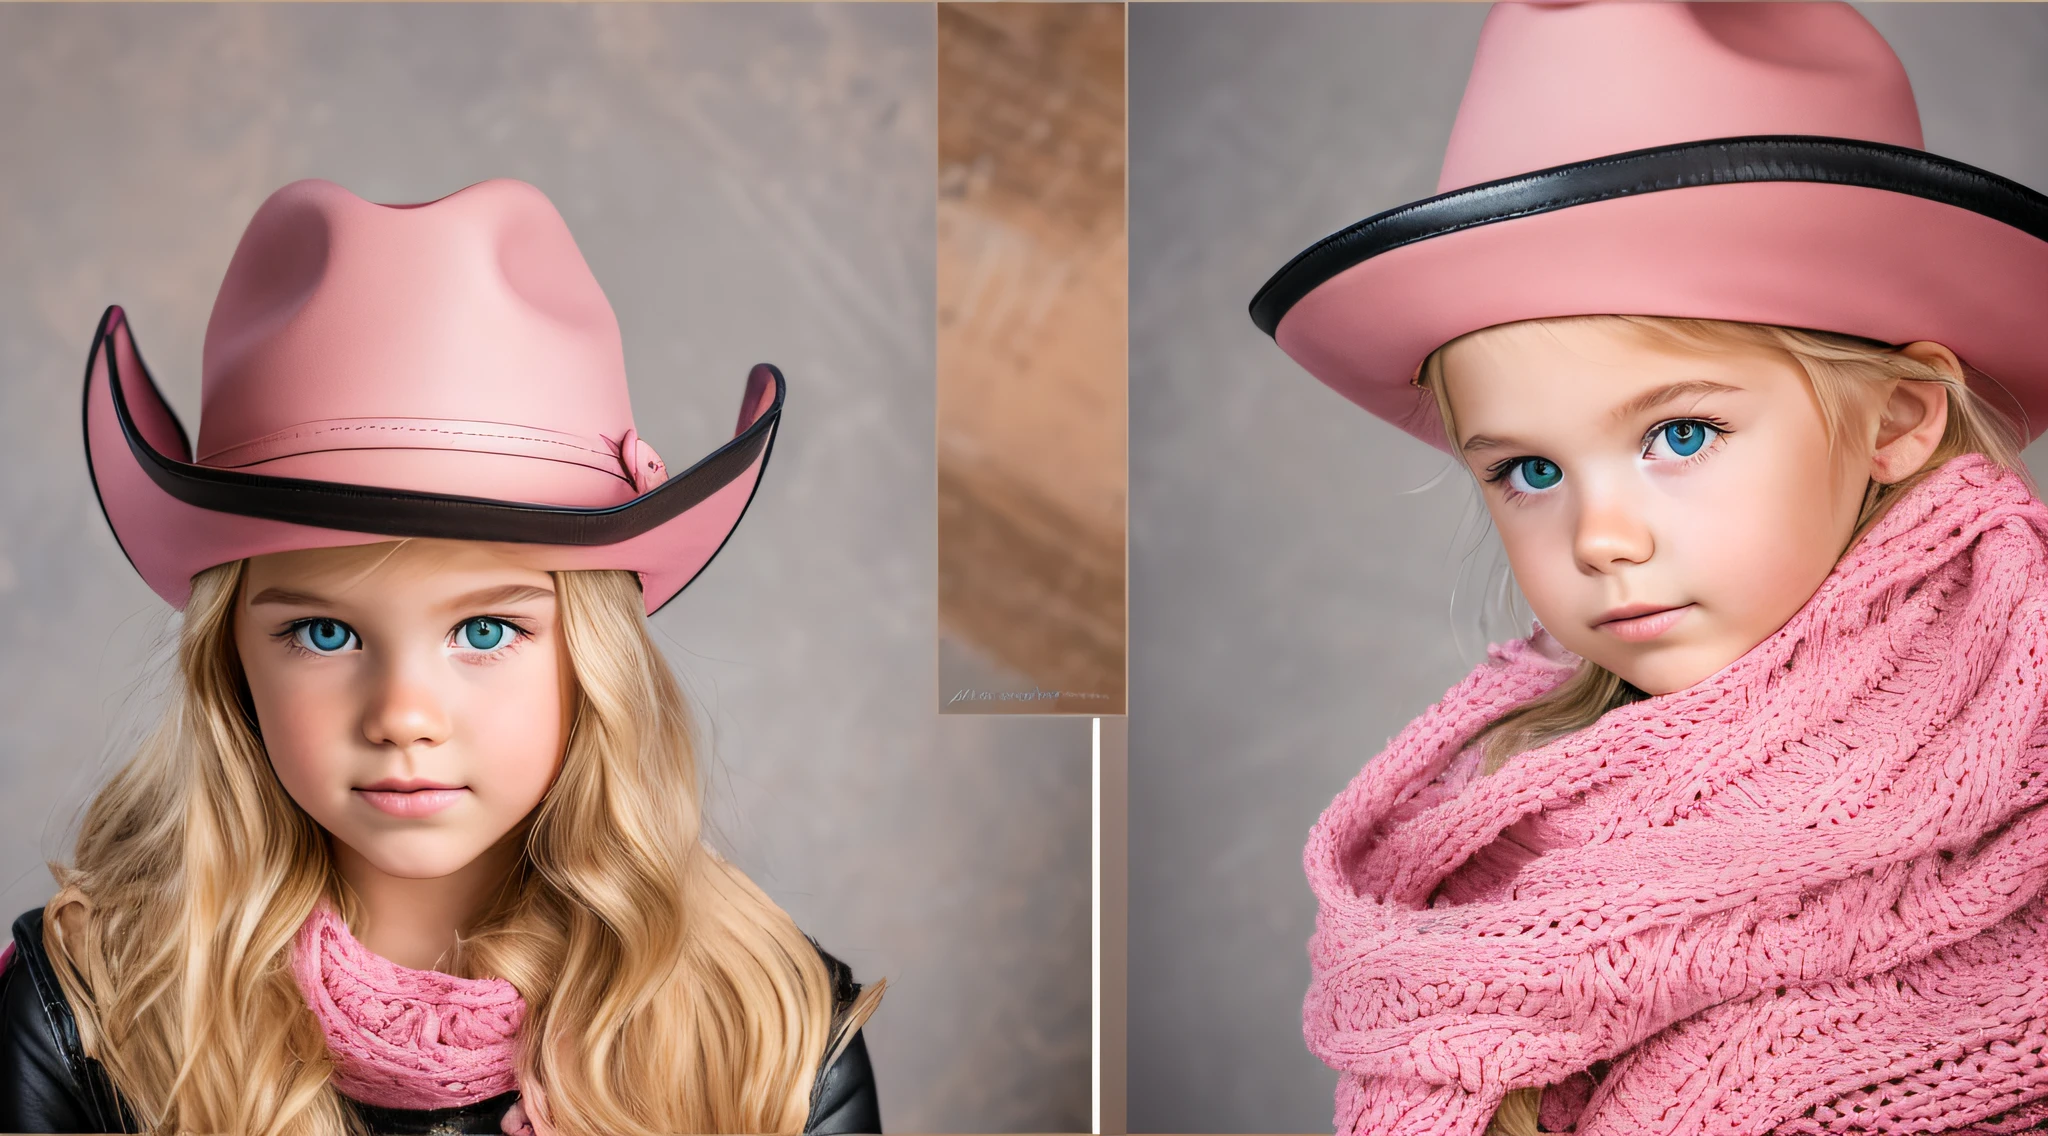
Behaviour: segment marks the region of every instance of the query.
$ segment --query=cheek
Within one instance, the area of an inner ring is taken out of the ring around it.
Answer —
[[[256,711],[262,743],[281,784],[303,806],[313,810],[318,799],[346,793],[351,747],[346,743],[355,719],[352,693],[334,681],[336,675],[320,673],[314,668],[273,665],[260,649],[243,651],[244,670]]]
[[[494,813],[520,817],[537,805],[554,779],[560,759],[566,720],[559,668],[552,652],[538,645],[522,653],[516,665],[491,668],[497,671],[476,684],[464,706],[460,730],[472,769],[472,785]]]
[[[1755,622],[1758,639],[1776,629],[1808,599],[1837,559],[1846,531],[1823,458],[1790,444],[1759,448],[1711,477],[1694,478],[1670,498],[1675,512],[1662,527],[1664,541],[1683,566],[1688,581],[1732,617]]]
[[[1561,602],[1575,588],[1583,587],[1577,567],[1572,528],[1563,518],[1568,514],[1547,504],[1540,507],[1517,506],[1489,499],[1487,503],[1493,524],[1514,575],[1516,585],[1545,626],[1560,621]]]

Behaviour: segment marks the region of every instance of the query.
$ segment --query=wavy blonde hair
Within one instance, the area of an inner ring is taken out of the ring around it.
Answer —
[[[640,585],[630,571],[554,572],[562,631],[578,694],[561,772],[527,823],[523,860],[458,946],[450,972],[508,979],[529,1006],[518,1044],[521,1082],[540,1086],[548,1120],[560,1133],[793,1132],[806,1122],[815,1075],[841,1052],[882,992],[878,982],[840,1014],[823,960],[785,912],[700,840],[700,791],[687,701],[646,628]],[[62,890],[47,906],[44,937],[88,1054],[102,1062],[127,1106],[148,1130],[331,1135],[362,1130],[328,1080],[331,1067],[320,1027],[291,976],[288,953],[298,928],[325,895],[353,922],[356,902],[335,871],[324,832],[280,787],[259,738],[233,639],[233,617],[247,562],[237,561],[199,574],[178,635],[180,690],[152,735],[88,806],[72,867],[52,866]]]
[[[2019,455],[2026,442],[2019,428],[1981,396],[1968,380],[1996,388],[1996,382],[1965,365],[1963,378],[1908,357],[1891,345],[1839,334],[1740,322],[1599,314],[1530,322],[1586,324],[1635,332],[1661,343],[1706,353],[1755,346],[1787,355],[1804,372],[1826,429],[1830,456],[1838,454],[1864,418],[1871,385],[1893,379],[1941,384],[1947,392],[1948,412],[1944,435],[1923,467],[1894,483],[1869,482],[1845,552],[1873,527],[1894,502],[1951,458],[1974,451],[2021,475],[2032,490],[2034,484]],[[1617,707],[1646,698],[1647,694],[1591,660],[1583,660],[1574,674],[1553,690],[1498,717],[1481,729],[1482,775],[1495,773],[1514,755],[1578,731]],[[1511,1091],[1489,1123],[1486,1136],[1537,1136],[1540,1088]],[[1447,439],[1459,437],[1443,375],[1442,355],[1448,343],[1427,357],[1416,382],[1433,393]]]

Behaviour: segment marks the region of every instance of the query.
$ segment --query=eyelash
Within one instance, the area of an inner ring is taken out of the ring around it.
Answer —
[[[1677,459],[1681,466],[1698,462],[1716,449],[1716,443],[1734,432],[1722,420],[1709,416],[1690,416],[1662,421],[1651,428],[1643,436],[1642,447],[1646,452],[1661,432],[1672,426],[1689,422],[1699,423],[1715,430],[1715,437],[1702,446],[1697,453]],[[1502,460],[1489,467],[1485,479],[1489,484],[1504,483],[1509,474],[1521,463],[1531,460],[1529,456],[1523,455]],[[1502,484],[1502,492],[1506,501],[1513,503],[1531,495]]]
[[[450,631],[450,638],[454,638],[470,623],[483,618],[499,624],[514,634],[511,641],[489,652],[463,651],[465,661],[477,664],[492,662],[513,652],[533,638],[533,632],[515,620],[502,616],[472,616],[457,623]],[[301,629],[316,623],[331,622],[348,629],[350,636],[360,640],[354,629],[341,621],[318,617],[309,617],[293,621],[271,636],[282,642],[288,650],[309,658],[330,658],[339,653],[325,654],[309,649],[298,640]]]

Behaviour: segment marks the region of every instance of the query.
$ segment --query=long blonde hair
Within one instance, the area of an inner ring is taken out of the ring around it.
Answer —
[[[1905,355],[1891,345],[1840,334],[1730,321],[1621,315],[1594,315],[1533,322],[1586,324],[1633,331],[1676,346],[1709,353],[1744,346],[1781,351],[1804,371],[1826,429],[1830,454],[1836,454],[1860,421],[1857,409],[1871,383],[1894,379],[1942,384],[1948,395],[1948,416],[1942,439],[1921,469],[1894,483],[1868,483],[1853,531],[1843,551],[1854,545],[1901,496],[1949,459],[1967,452],[1981,453],[2032,482],[2019,456],[2026,440],[2012,420],[1989,404],[1967,380],[1995,387],[1991,379],[1967,367],[1963,378]],[[1647,696],[1619,676],[1586,659],[1574,675],[1552,691],[1501,716],[1482,730],[1482,772],[1493,773],[1515,754],[1579,730],[1615,708]],[[1448,439],[1458,435],[1443,375],[1442,355],[1448,344],[1429,355],[1416,382],[1432,392]]]
[[[579,694],[561,772],[530,819],[521,864],[457,949],[451,972],[508,979],[529,1006],[520,1035],[520,1080],[541,1087],[547,1120],[561,1133],[796,1132],[806,1119],[815,1074],[841,1049],[880,995],[879,983],[837,1017],[832,982],[819,955],[785,912],[700,840],[700,792],[687,701],[646,628],[638,581],[627,571],[554,572],[562,632]],[[61,890],[46,908],[45,940],[89,1055],[101,1061],[134,1116],[149,1129],[322,1135],[361,1130],[328,1080],[330,1065],[320,1028],[289,972],[290,943],[323,895],[354,920],[356,902],[335,871],[324,832],[282,790],[263,751],[233,640],[233,617],[247,562],[233,562],[199,574],[178,635],[179,691],[155,731],[87,808],[73,868],[54,867]]]

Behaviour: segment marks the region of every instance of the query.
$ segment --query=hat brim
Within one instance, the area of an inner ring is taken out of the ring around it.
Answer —
[[[429,537],[543,546],[549,569],[624,569],[639,572],[650,616],[690,583],[719,552],[749,505],[773,446],[786,390],[785,378],[773,365],[758,364],[748,376],[736,436],[686,469],[622,504],[595,508],[558,506],[257,474],[195,464],[185,432],[143,363],[121,308],[106,310],[95,335],[86,369],[83,412],[89,473],[104,514],[125,555],[150,587],[177,609],[185,606],[193,575],[215,565],[263,553]]]
[[[1522,320],[1601,313],[1720,319],[1839,332],[1894,343],[1940,341],[2001,386],[1983,393],[2033,439],[2048,425],[2048,358],[2037,329],[2048,300],[2048,197],[2001,177],[1919,151],[1837,138],[1717,139],[1618,155],[1447,193],[1369,218],[1310,247],[1273,277],[1253,301],[1253,319],[1315,377],[1412,435],[1448,452],[1431,396],[1411,383],[1429,352],[1472,330]]]

